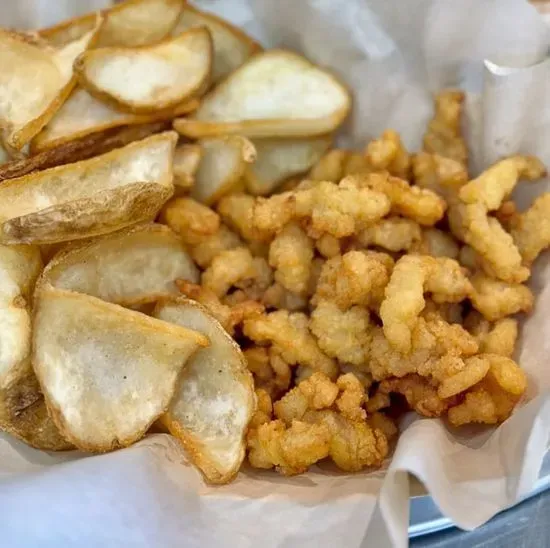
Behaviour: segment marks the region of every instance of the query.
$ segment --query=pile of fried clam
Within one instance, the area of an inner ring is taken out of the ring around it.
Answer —
[[[532,310],[533,296],[526,284],[533,261],[550,243],[550,194],[542,194],[526,212],[518,212],[509,198],[519,179],[537,180],[546,174],[538,159],[521,155],[503,159],[473,180],[468,175],[466,145],[459,129],[463,96],[458,90],[439,93],[421,152],[410,155],[395,132],[388,130],[357,152],[333,148],[333,136],[351,110],[351,95],[331,74],[286,50],[266,50],[237,28],[180,0],[129,0],[99,14],[91,14],[31,33],[0,30],[2,73],[0,176],[0,428],[38,449],[101,452],[131,445],[153,428],[174,434],[208,483],[226,483],[235,477],[247,455],[251,466],[296,475],[325,458],[349,473],[382,465],[397,434],[396,419],[410,408],[427,417],[445,417],[453,427],[471,423],[498,424],[508,417],[526,389],[525,374],[513,358],[519,328],[515,314]]]

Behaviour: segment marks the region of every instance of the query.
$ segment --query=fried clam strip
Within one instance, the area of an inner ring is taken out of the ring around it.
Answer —
[[[2,327],[0,338],[0,429],[11,434],[37,449],[50,450],[68,450],[73,446],[61,436],[47,412],[42,392],[32,369],[30,357],[31,351],[31,319],[30,300],[35,282],[42,268],[42,264],[39,248],[32,246],[0,246],[0,323]]]
[[[252,317],[263,313],[264,309],[263,305],[253,300],[246,300],[238,303],[232,306],[222,303],[216,294],[210,290],[201,286],[182,279],[177,279],[176,284],[181,293],[204,306],[208,311],[226,330],[229,334],[233,336],[236,328],[241,325],[246,318]]]
[[[73,61],[94,42],[103,19],[98,15],[93,26],[76,35],[71,41],[57,45],[48,45],[40,41],[34,44],[15,33],[2,30],[0,34],[0,50],[3,62],[0,77],[0,86],[2,90],[2,100],[0,104],[0,118],[2,122],[2,140],[7,147],[19,150],[37,134],[59,109],[73,88],[76,82],[73,72]]]
[[[508,283],[486,276],[482,273],[478,273],[471,278],[473,289],[470,298],[475,309],[479,311],[488,321],[495,321],[518,312],[522,312],[529,313],[532,309],[534,302],[534,295],[528,287],[522,284],[516,283]]]
[[[446,257],[454,259],[458,259],[460,248],[458,242],[448,233],[436,228],[424,228],[421,233],[420,241],[414,243],[411,247],[411,251],[423,255],[429,255],[433,257]]]
[[[0,185],[0,241],[10,244],[21,243],[52,243],[85,238],[108,233],[142,221],[151,219],[173,192],[172,175],[172,161],[176,138],[176,133],[166,132],[142,140],[91,159],[50,169],[7,181]]]
[[[513,356],[518,335],[518,322],[515,318],[506,317],[493,322],[488,322],[478,311],[471,311],[464,321],[464,327],[477,339],[479,346],[480,353],[496,354],[511,358]]]
[[[356,239],[359,244],[365,247],[377,246],[393,252],[406,251],[420,247],[423,234],[418,223],[410,219],[392,216],[364,229],[358,233]]]
[[[273,312],[245,319],[243,326],[243,334],[258,344],[271,344],[288,365],[303,365],[314,371],[320,371],[334,379],[339,371],[336,362],[321,351],[315,338],[308,329],[308,317],[304,314],[299,312],[291,313],[285,310],[279,310]]]
[[[513,225],[511,231],[512,236],[526,266],[530,266],[542,251],[550,246],[550,193],[544,193],[535,200],[529,209],[522,213],[515,216]]]
[[[423,152],[414,155],[412,159],[412,170],[414,183],[419,187],[429,189],[444,197],[449,202],[455,201],[458,189],[468,182],[468,174],[466,166],[457,160],[436,154],[431,154]]]
[[[489,362],[490,368],[484,379],[465,393],[462,401],[449,409],[448,414],[449,422],[455,426],[459,426],[470,423],[496,424],[502,422],[508,418],[524,392],[527,385],[526,376],[522,369],[510,358],[493,354],[483,354],[482,357]]]
[[[338,184],[322,181],[314,186],[280,194],[267,198],[258,198],[253,211],[253,224],[258,230],[272,234],[277,233],[292,219],[301,220],[309,236],[317,238],[326,233],[338,238],[349,236],[378,221],[389,212],[390,202],[384,193],[366,188],[359,188],[352,180],[344,179]]]
[[[378,307],[384,296],[384,290],[389,280],[393,265],[393,260],[388,254],[371,251],[351,251],[341,256],[337,256],[326,261],[322,266],[312,303],[315,305],[324,300],[332,302],[338,306],[341,310],[345,310],[354,305]]]
[[[428,125],[428,127],[423,139],[423,147],[426,152],[435,154],[452,159],[463,165],[467,164],[468,155],[466,144],[461,131],[461,119],[462,107],[465,97],[464,92],[457,90],[446,90],[439,93],[435,96],[434,107],[434,116]]]
[[[176,390],[178,377],[187,360],[197,349],[208,345],[208,339],[198,332],[158,320],[91,296],[55,288],[42,283],[35,293],[32,364],[45,396],[48,409],[56,425],[67,439],[83,450],[102,452],[129,445],[142,437],[150,426],[167,408]]]
[[[391,210],[393,214],[409,218],[425,226],[432,226],[444,217],[447,205],[445,201],[437,194],[431,190],[410,185],[406,180],[391,176],[386,173],[373,173],[365,175],[359,175],[346,177],[341,184],[354,185],[359,188],[369,188],[374,191],[385,194],[391,203]]]
[[[156,318],[199,332],[209,338],[209,347],[199,349],[188,361],[182,373],[181,381],[166,413],[160,421],[179,439],[191,458],[209,482],[219,484],[228,483],[238,472],[245,455],[245,436],[248,424],[256,408],[253,381],[240,348],[215,319],[200,305],[187,299],[181,298],[160,302],[154,313]]]
[[[248,248],[242,247],[223,251],[216,255],[206,270],[201,275],[201,285],[214,293],[220,298],[224,297],[232,287],[240,288],[248,298],[259,299],[272,282],[272,271],[264,258],[253,256]]]
[[[292,378],[292,371],[290,367],[273,347],[252,346],[243,351],[249,370],[253,375],[256,388],[264,390],[273,398],[279,397],[289,389]]]
[[[508,282],[521,282],[529,277],[529,269],[522,265],[522,258],[511,235],[507,233],[496,218],[488,216],[488,212],[497,210],[512,191],[520,178],[535,180],[543,176],[546,172],[542,163],[534,157],[522,156],[515,156],[498,162],[479,176],[462,187],[459,193],[461,203],[458,207],[456,214],[460,222],[457,234],[483,258],[483,265],[488,274]]]
[[[386,170],[391,174],[404,179],[408,178],[411,165],[411,159],[398,134],[393,130],[386,130],[379,139],[372,140],[366,147],[365,155],[373,171],[381,171]]]
[[[369,173],[374,170],[370,165],[366,156],[360,153],[342,149],[331,149],[322,156],[318,161],[310,170],[307,176],[307,180],[337,182],[348,175],[362,173]]]
[[[274,405],[265,391],[258,394],[259,409],[248,435],[249,461],[254,468],[275,468],[284,475],[292,475],[304,472],[314,463],[328,457],[332,459],[338,467],[345,471],[358,471],[369,466],[380,466],[388,452],[388,439],[383,430],[372,425],[362,407],[365,397],[364,388],[356,377],[351,374],[341,375],[335,383],[319,372],[299,384]],[[395,432],[386,421],[383,428],[391,435]],[[277,419],[271,421],[273,409]],[[382,425],[382,420],[372,422]]]
[[[158,224],[147,224],[128,228],[111,234],[67,245],[49,262],[42,275],[41,280],[55,287],[95,296],[105,301],[129,307],[154,302],[159,298],[180,294],[174,282],[178,278],[195,282],[199,281],[199,272],[178,237],[168,227]]]
[[[386,338],[382,329],[378,327],[371,327],[371,341],[369,349],[369,365],[371,374],[375,380],[382,380],[392,377],[402,377],[409,374],[418,373],[424,376],[429,376],[440,380],[455,370],[459,371],[465,366],[460,360],[478,353],[478,344],[474,336],[469,333],[458,324],[449,324],[436,314],[428,318],[420,317],[412,331],[412,343],[411,351],[407,354],[403,354],[393,348]]]
[[[380,316],[382,320],[384,333],[392,347],[406,355],[411,349],[411,341],[412,331],[418,320],[419,316],[425,305],[424,293],[431,293],[432,298],[436,303],[453,302],[459,302],[472,294],[471,284],[458,263],[452,259],[407,255],[398,260],[394,268],[389,282],[385,290],[385,297],[380,306]]]
[[[173,108],[201,93],[205,89],[209,82],[212,59],[212,40],[207,28],[193,28],[173,38],[169,38],[157,43],[136,48],[116,47],[102,48],[90,50],[80,55],[73,65],[81,86],[99,99],[117,108],[139,114],[144,114]]]

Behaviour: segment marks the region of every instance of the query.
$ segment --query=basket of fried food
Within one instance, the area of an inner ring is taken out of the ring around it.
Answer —
[[[526,391],[526,375],[513,356],[519,333],[518,314],[529,314],[536,302],[527,282],[535,259],[550,243],[550,194],[542,194],[522,213],[509,198],[519,181],[543,179],[546,167],[535,157],[520,155],[504,158],[474,178],[468,172],[468,151],[461,132],[462,92],[448,89],[435,96],[434,114],[425,131],[422,150],[409,152],[391,128],[356,151],[337,148],[334,136],[351,109],[351,94],[338,79],[293,51],[267,50],[229,23],[177,0],[130,0],[104,12],[81,17],[33,33],[2,30],[2,164],[0,168],[0,284],[2,328],[0,351],[0,428],[39,450],[105,452],[131,445],[152,430],[172,433],[208,483],[228,483],[244,464],[289,475],[304,473],[319,461],[329,460],[346,473],[377,468],[391,455],[401,416],[409,411],[445,420],[451,430],[473,423],[495,426],[508,418]]]

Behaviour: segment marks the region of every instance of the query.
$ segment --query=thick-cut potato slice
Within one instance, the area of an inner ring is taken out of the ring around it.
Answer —
[[[129,228],[115,233],[67,246],[60,251],[49,263],[43,273],[41,283],[45,282],[55,287],[95,296],[103,300],[124,306],[133,306],[155,301],[162,297],[179,294],[174,280],[182,278],[195,283],[199,282],[199,271],[187,253],[180,239],[166,226],[158,224],[148,224]]]
[[[44,28],[37,31],[38,37],[45,40],[53,46],[63,46],[78,39],[94,29],[97,23],[97,13],[90,13],[79,17],[73,18],[62,22],[51,27]],[[97,44],[102,29],[100,29],[94,43]]]
[[[231,25],[226,21],[212,14],[200,11],[186,4],[172,33],[173,37],[188,29],[204,26],[210,31],[213,40],[214,50],[214,55],[212,69],[211,82],[215,84],[239,67],[252,55],[262,49],[260,45],[248,36],[240,29]]]
[[[35,294],[32,362],[52,418],[64,436],[80,449],[90,451],[107,451],[133,443],[142,437],[153,422],[166,410],[175,391],[178,377],[185,363],[198,348],[208,344],[206,337],[192,330],[166,323],[93,297],[55,288],[44,283]]]
[[[138,115],[120,111],[100,101],[91,95],[85,89],[78,87],[71,95],[42,131],[31,141],[30,150],[32,154],[68,143],[94,133],[103,132],[110,129],[125,126],[136,125],[171,119],[195,110],[199,104],[198,100],[193,99],[174,108],[145,115]]]
[[[85,238],[108,233],[145,220],[150,220],[173,193],[172,174],[173,153],[177,137],[174,132],[165,132],[91,159],[54,168],[7,181],[0,185],[0,242],[9,244],[22,243],[51,243]]]
[[[197,144],[190,144],[186,143],[177,147],[175,151],[173,167],[174,175],[174,183],[176,190],[185,191],[189,191],[195,183],[195,175],[199,167],[203,155],[201,146]]]
[[[9,147],[19,150],[36,134],[41,130],[62,104],[73,88],[76,80],[73,74],[73,61],[90,46],[96,37],[102,20],[97,16],[95,26],[74,40],[57,47],[34,44],[13,33],[0,30],[0,57],[2,61],[2,69],[0,73],[0,124],[3,142]]]
[[[173,435],[179,439],[193,461],[210,483],[228,483],[237,473],[245,455],[244,438],[248,424],[255,410],[255,399],[253,381],[240,348],[219,323],[198,303],[182,298],[160,302],[154,313],[157,318],[201,332],[210,339],[210,346],[198,351],[188,362],[175,395],[166,414],[161,417],[161,421]]]
[[[248,167],[245,177],[248,191],[256,195],[265,195],[270,193],[288,178],[307,171],[316,164],[329,147],[332,140],[329,135],[316,138],[308,139],[255,139],[253,143],[257,152],[256,161]]]
[[[0,166],[0,182],[4,180],[19,177],[38,171],[68,163],[72,163],[93,157],[127,145],[132,142],[141,140],[154,134],[170,129],[171,122],[163,122],[125,126],[85,136],[65,143],[54,148],[50,148],[28,157],[10,161]]]
[[[191,191],[191,196],[195,199],[208,205],[212,204],[235,187],[244,175],[248,165],[255,161],[256,153],[254,146],[248,139],[238,136],[228,136],[219,138],[205,139],[200,142],[203,152],[203,156],[195,177],[195,183]]]
[[[329,73],[315,66],[304,58],[292,52],[281,50],[270,50],[256,54],[204,97],[199,108],[190,118],[174,120],[174,128],[181,133],[194,138],[236,133],[250,137],[286,137],[311,136],[329,133],[338,127],[343,121],[351,108],[351,97],[348,91]]]
[[[30,301],[35,282],[42,268],[42,263],[39,249],[35,246],[0,246],[0,430],[6,431],[36,448],[48,450],[68,449],[71,445],[62,438],[46,411],[42,394],[30,364],[31,344],[31,326]]]
[[[209,81],[212,61],[212,41],[209,31],[204,28],[196,28],[153,45],[136,48],[103,48],[87,51],[76,60],[74,67],[82,86],[98,98],[122,109],[137,113],[149,113],[173,108],[205,89]]]
[[[98,47],[116,46],[133,47],[156,43],[168,36],[175,25],[186,0],[127,0],[104,12],[106,20],[99,37]]]

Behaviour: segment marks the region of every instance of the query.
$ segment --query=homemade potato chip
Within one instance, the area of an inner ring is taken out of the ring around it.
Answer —
[[[56,46],[63,46],[78,39],[95,28],[97,24],[98,13],[92,13],[67,20],[53,26],[38,30],[37,33],[39,38],[46,40],[47,43]],[[93,43],[97,43],[99,36],[97,36]],[[102,28],[105,21],[105,16],[103,21]],[[102,32],[100,28],[98,35]]]
[[[248,168],[245,176],[248,191],[255,195],[265,195],[270,193],[288,178],[307,171],[320,160],[322,156],[328,149],[332,140],[330,136],[324,136],[313,139],[255,139],[253,143],[257,152],[256,162]]]
[[[195,182],[190,195],[197,200],[206,204],[212,204],[235,187],[244,175],[248,165],[254,162],[256,157],[256,152],[252,143],[244,137],[236,136],[228,136],[219,138],[205,139],[200,142],[203,153],[202,159],[195,177]]]
[[[199,271],[187,253],[180,239],[166,225],[148,224],[134,227],[65,247],[48,264],[41,279],[43,283],[48,283],[55,287],[95,296],[103,300],[125,306],[132,306],[153,302],[162,297],[179,293],[174,280],[183,279],[196,283],[199,279]]]
[[[174,120],[174,128],[184,135],[192,137],[203,137],[237,133],[249,137],[291,137],[320,135],[331,132],[341,124],[351,108],[351,98],[349,92],[329,73],[313,65],[304,58],[290,51],[270,50],[253,56],[206,96],[193,116],[187,119]]]
[[[181,298],[160,303],[153,314],[159,319],[201,332],[209,338],[210,345],[194,354],[186,365],[177,391],[166,414],[161,417],[162,422],[174,436],[179,439],[193,461],[210,483],[227,483],[236,475],[244,458],[245,450],[244,438],[248,424],[256,408],[253,381],[240,348],[227,333],[219,322],[212,317],[204,307],[193,301]]]
[[[107,233],[141,221],[151,219],[173,192],[172,175],[172,161],[176,138],[175,132],[166,132],[129,145],[92,159],[47,170],[4,182],[0,187],[0,242],[9,244],[22,243],[50,243],[84,238]]]
[[[0,324],[2,328],[0,335],[0,430],[6,431],[36,448],[48,450],[68,449],[71,445],[63,439],[47,414],[42,394],[31,367],[30,359],[31,349],[31,326],[30,299],[35,282],[42,268],[42,262],[38,246],[0,246]]]
[[[137,113],[148,113],[173,108],[203,90],[209,81],[212,59],[212,40],[207,28],[196,28],[153,45],[136,48],[102,48],[88,51],[80,56],[73,66],[81,84],[93,95],[122,109]]]
[[[240,66],[253,54],[261,50],[261,46],[242,31],[220,18],[210,13],[203,12],[186,4],[172,33],[173,37],[188,29],[204,26],[209,30],[213,40],[214,52],[211,80],[214,85]]]
[[[105,11],[106,20],[99,37],[98,46],[102,47],[113,46],[133,47],[155,43],[167,37],[177,22],[182,9],[185,4],[185,0],[127,0]]]
[[[31,141],[30,148],[32,154],[68,143],[94,133],[103,132],[112,128],[149,123],[164,120],[169,120],[176,116],[190,112],[198,106],[198,101],[191,100],[178,106],[171,110],[161,111],[145,115],[138,115],[120,111],[100,101],[91,95],[84,88],[77,88],[41,132]]]
[[[91,45],[97,34],[102,19],[97,16],[95,25],[91,30],[69,42],[56,47],[50,47],[43,44],[33,44],[16,34],[0,29],[0,55],[2,59],[2,70],[0,74],[0,126],[2,130],[2,139],[6,146],[19,150],[44,126],[60,107],[73,88],[76,80],[73,74],[73,61]]]
[[[171,124],[165,121],[144,124],[125,126],[118,128],[114,128],[69,141],[59,146],[48,148],[31,156],[12,160],[0,166],[0,181],[23,176],[33,172],[64,164],[71,163],[87,159],[91,157],[109,152],[114,149],[122,147],[132,142],[141,140],[153,134],[169,129]]]
[[[166,410],[175,391],[180,372],[191,355],[200,347],[208,344],[206,337],[192,330],[166,323],[93,297],[55,288],[44,283],[35,296],[33,347],[33,366],[42,389],[52,418],[64,436],[81,450],[102,452],[129,445],[142,437],[153,422]]]
[[[195,179],[195,175],[199,167],[203,155],[201,146],[196,144],[184,144],[177,147],[174,154],[173,168],[174,176],[174,184],[177,190],[184,191],[188,191],[194,185]]]

